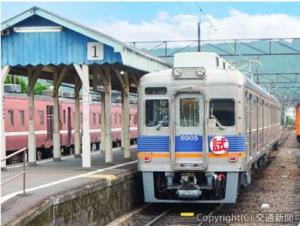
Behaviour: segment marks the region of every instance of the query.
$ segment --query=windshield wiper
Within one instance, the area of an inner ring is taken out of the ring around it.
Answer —
[[[226,129],[225,128],[219,121],[216,117],[215,115],[211,114],[210,117],[211,119],[215,119],[217,126],[222,130]]]
[[[160,130],[164,123],[169,122],[167,120],[167,116],[165,116],[167,115],[163,116],[162,120],[158,122],[157,127],[156,125],[156,130]]]

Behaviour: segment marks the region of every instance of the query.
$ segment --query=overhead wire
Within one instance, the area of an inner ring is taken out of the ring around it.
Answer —
[[[223,35],[213,23],[208,16],[201,7],[198,2],[194,2],[194,3],[198,9],[201,14],[202,14],[205,19],[213,29],[216,33],[218,32],[222,39],[225,39]],[[247,62],[247,65],[249,65],[252,60],[251,58],[247,57],[244,56],[237,52],[236,53],[234,49],[231,45],[230,46],[228,42],[224,42],[225,45],[229,48],[231,53],[234,55],[234,54],[240,57],[245,61]],[[196,15],[198,16],[199,15],[194,13],[188,8],[182,3],[184,2],[179,2],[183,7],[189,14]]]
[[[253,58],[243,56],[233,48],[234,47],[227,42],[224,42],[224,43],[229,49],[229,51],[231,51],[233,55],[237,55],[238,56],[243,60],[239,62],[246,61],[247,63],[247,64],[240,66],[242,67],[249,66],[249,72],[251,75],[252,69],[251,65],[254,61]],[[214,32],[219,33],[219,36],[223,39],[225,39],[223,35],[214,24],[208,16],[201,7],[198,2],[194,2],[199,11],[211,27],[213,28]],[[192,13],[191,10],[186,7],[182,2],[180,2],[184,9],[190,14],[194,15],[198,15],[199,14]],[[258,59],[256,63],[263,64]],[[258,68],[258,65],[257,66]]]

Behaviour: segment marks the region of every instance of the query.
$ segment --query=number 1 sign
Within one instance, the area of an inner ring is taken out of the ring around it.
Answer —
[[[99,42],[88,42],[87,45],[87,56],[88,60],[103,60],[104,56],[103,44]]]

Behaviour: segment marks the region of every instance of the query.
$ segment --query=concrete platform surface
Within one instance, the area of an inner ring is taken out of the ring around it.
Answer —
[[[37,163],[37,166],[26,166],[26,194],[22,196],[22,176],[1,187],[1,197],[2,225],[18,216],[25,210],[35,205],[45,198],[58,193],[63,192],[77,188],[81,186],[87,186],[104,178],[110,177],[114,177],[114,175],[130,171],[136,171],[136,160],[135,147],[132,150],[132,159],[123,159],[123,151],[119,149],[115,149],[113,153],[114,157],[114,163],[105,163],[104,158],[104,154],[97,152],[92,154],[92,168],[88,169],[81,168],[81,158],[65,157],[60,161],[44,160]],[[22,170],[22,167],[7,167],[7,171],[2,171],[1,180],[4,181],[15,175]]]

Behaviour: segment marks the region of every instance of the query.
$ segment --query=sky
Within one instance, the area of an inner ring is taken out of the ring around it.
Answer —
[[[201,20],[202,39],[210,40],[215,39],[252,38],[275,38],[300,37],[300,2],[283,3],[277,2],[272,3],[252,2],[249,3],[245,2],[221,2],[217,3],[205,2],[198,2],[198,6],[195,2],[95,2],[76,3],[68,2],[62,3],[56,2],[3,2],[1,6],[1,22],[34,6],[37,6],[98,30],[114,37],[122,41],[171,40],[188,40],[197,38],[197,22]],[[203,13],[200,13],[200,7]]]

